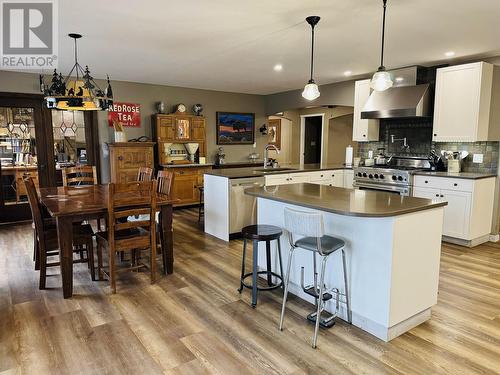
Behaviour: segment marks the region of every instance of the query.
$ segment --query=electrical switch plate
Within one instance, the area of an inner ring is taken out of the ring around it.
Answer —
[[[483,163],[483,154],[473,154],[473,163]]]

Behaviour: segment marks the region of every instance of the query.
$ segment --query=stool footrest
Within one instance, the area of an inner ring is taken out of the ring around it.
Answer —
[[[330,328],[334,326],[335,324],[335,319],[336,315],[334,315],[326,311],[321,311],[320,318],[320,326],[324,328]],[[316,323],[317,314],[316,311],[311,313],[307,316],[307,320],[313,323]]]
[[[278,283],[266,286],[257,286],[257,290],[265,291],[266,290],[271,290],[282,287],[283,285],[283,281],[281,276],[273,272],[270,272],[270,274],[278,279]],[[250,277],[254,274],[250,272],[250,273],[245,274],[241,280],[243,286],[249,289],[251,289],[254,287],[250,284],[247,284],[243,281],[247,278]],[[256,273],[259,275],[267,275],[269,271],[260,271]]]
[[[315,298],[319,298],[319,293],[315,290],[314,286],[309,286],[304,288],[303,287],[303,291],[308,294]],[[323,295],[323,302],[325,302],[333,298],[332,294],[328,293],[329,292],[324,292]]]

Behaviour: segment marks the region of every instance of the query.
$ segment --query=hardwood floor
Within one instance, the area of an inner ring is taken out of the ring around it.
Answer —
[[[500,372],[500,244],[489,243],[472,249],[447,244],[443,245],[439,302],[433,310],[432,319],[389,343],[385,343],[354,327],[341,322],[329,330],[321,330],[317,350],[309,347],[313,328],[304,318],[311,306],[294,298],[290,300],[285,330],[281,333],[277,328],[281,303],[281,291],[260,294],[257,309],[250,308],[250,291],[238,294],[242,241],[223,242],[204,234],[197,226],[197,210],[175,210],[175,272],[150,286],[147,272],[119,274],[116,295],[110,295],[108,282],[92,282],[85,264],[75,265],[74,298],[67,300],[62,299],[61,281],[58,268],[49,269],[48,290],[38,291],[38,275],[31,260],[32,234],[30,225],[0,226],[0,374],[113,374],[194,374],[217,373],[224,374],[303,373],[432,374],[441,373],[464,374]]]

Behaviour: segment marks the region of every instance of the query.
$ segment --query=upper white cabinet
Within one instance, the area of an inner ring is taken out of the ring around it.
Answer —
[[[355,83],[354,112],[353,125],[353,140],[358,142],[377,141],[379,140],[379,120],[371,120],[361,119],[361,113],[371,93],[370,84],[370,79],[357,81]]]
[[[489,140],[493,135],[489,134],[490,118],[490,107],[492,94],[493,74],[493,65],[485,62],[474,63],[441,68],[437,70],[434,117],[433,126],[433,141],[472,142]]]

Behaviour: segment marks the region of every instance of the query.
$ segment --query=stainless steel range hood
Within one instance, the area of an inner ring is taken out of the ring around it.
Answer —
[[[361,114],[361,119],[382,119],[399,118],[428,117],[432,117],[432,109],[433,91],[431,84],[435,78],[435,69],[418,66],[413,66],[390,71],[395,83],[393,87],[387,90],[381,92],[373,91],[362,109]]]
[[[420,84],[422,85],[394,87],[381,92],[373,91],[365,105],[361,113],[361,119],[376,119],[399,118],[424,117],[428,117],[432,116],[430,102],[431,97],[429,84]]]

